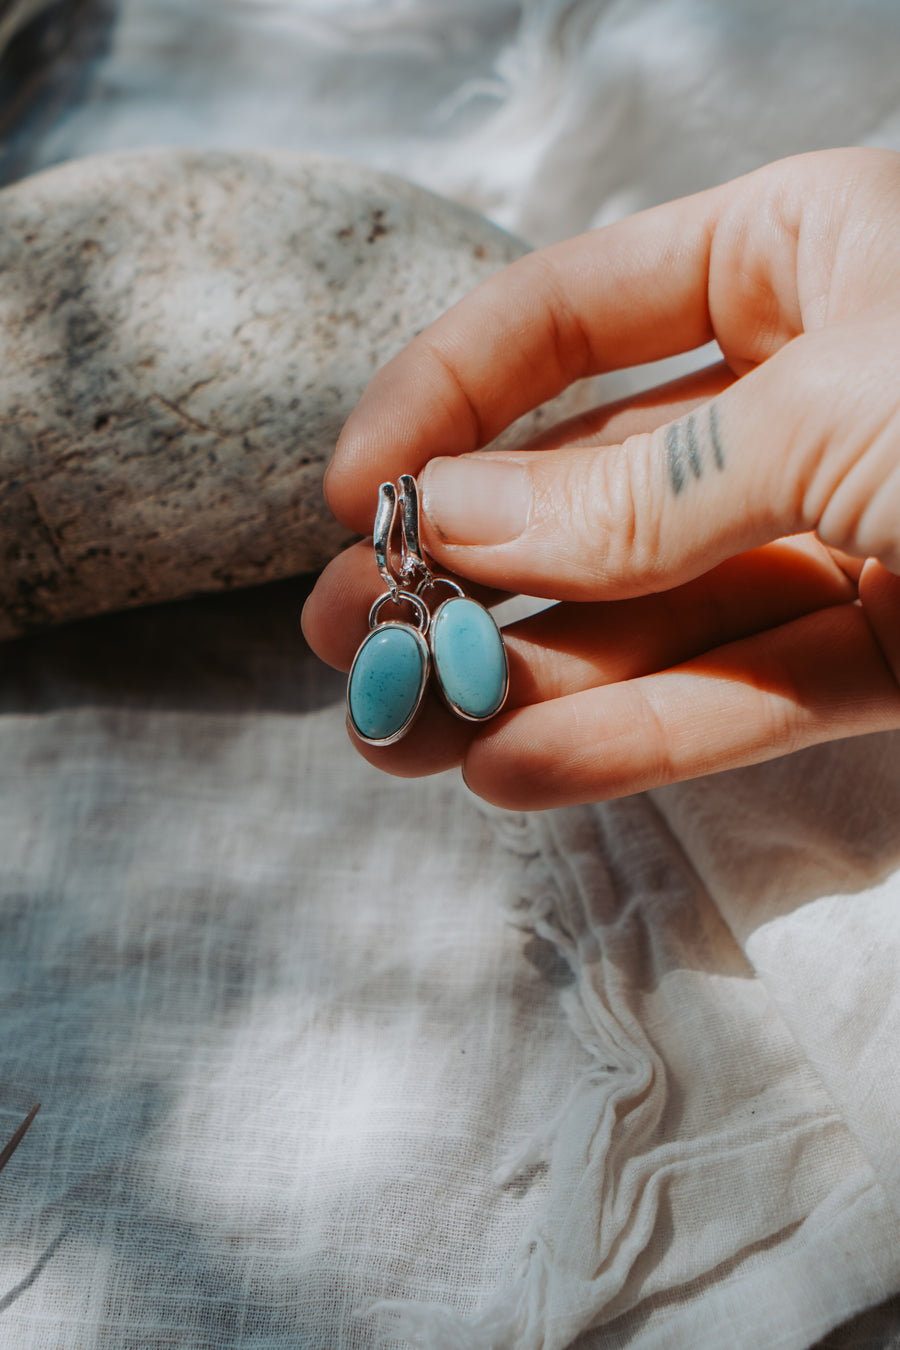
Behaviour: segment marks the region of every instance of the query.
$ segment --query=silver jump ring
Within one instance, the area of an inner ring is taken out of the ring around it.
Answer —
[[[416,613],[417,628],[423,635],[427,633],[430,617],[428,609],[424,602],[414,593],[400,589],[393,591],[389,590],[377,597],[369,610],[369,629],[374,629],[377,624],[381,610],[388,601],[399,606],[405,601],[411,605]]]
[[[430,576],[422,580],[416,588],[416,595],[421,596],[422,592],[437,587],[440,583],[451,589],[458,597],[465,598],[465,592],[459,584],[448,577],[440,576]]]

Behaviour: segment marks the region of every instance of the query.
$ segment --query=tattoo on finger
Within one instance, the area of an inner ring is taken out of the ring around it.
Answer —
[[[725,459],[721,426],[716,403],[712,402],[706,408],[690,414],[685,420],[672,423],[666,428],[664,437],[666,465],[670,483],[675,494],[679,495],[691,479],[700,479],[711,461],[720,472],[725,466]]]

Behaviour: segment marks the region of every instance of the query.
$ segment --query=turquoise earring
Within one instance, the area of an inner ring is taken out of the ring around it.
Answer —
[[[359,739],[373,746],[387,746],[399,740],[410,728],[419,709],[429,677],[430,653],[426,637],[430,623],[428,608],[418,595],[397,585],[391,567],[390,550],[397,503],[394,484],[385,483],[380,486],[373,540],[376,564],[387,589],[374,601],[369,613],[369,632],[357,651],[349,675],[347,689],[347,721]],[[409,605],[415,614],[415,625],[398,619],[382,621],[381,614],[388,602],[394,606]]]
[[[414,585],[417,597],[443,586],[452,593],[440,603],[431,616],[427,632],[435,679],[444,700],[453,713],[464,720],[477,723],[489,720],[501,710],[507,698],[509,683],[508,661],[502,636],[490,613],[480,604],[466,595],[460,586],[449,578],[433,575],[423,553],[419,535],[419,507],[416,481],[410,474],[399,478],[402,544],[400,574],[405,585]]]

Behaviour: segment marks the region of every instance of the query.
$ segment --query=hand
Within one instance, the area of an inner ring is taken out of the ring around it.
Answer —
[[[390,748],[359,747],[367,759],[390,772],[414,776],[460,764],[473,791],[510,809],[542,808],[615,796],[780,755],[815,742],[900,726],[900,155],[852,149],[805,155],[532,254],[486,282],[425,331],[376,376],[345,428],[325,483],[329,501],[341,522],[370,532],[379,482],[407,472],[419,475],[425,545],[438,564],[483,599],[517,591],[561,602],[505,630],[512,682],[506,710],[475,729],[430,703],[405,740]],[[725,360],[720,366],[559,428],[525,451],[481,451],[511,421],[584,375],[660,359],[716,338]],[[337,557],[323,574],[304,611],[304,629],[313,648],[329,663],[348,670],[380,582],[367,544]]]

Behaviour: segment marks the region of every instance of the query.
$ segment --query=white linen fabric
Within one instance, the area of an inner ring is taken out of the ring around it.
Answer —
[[[81,1347],[371,1346],[488,1347],[583,1346],[802,1346],[900,1286],[896,1152],[897,738],[872,738],[620,803],[522,818],[479,810],[451,774],[422,785],[387,780],[357,762],[343,735],[339,682],[304,651],[295,626],[300,588],[286,586],[95,621],[6,649],[0,732],[7,781],[0,805],[0,978],[5,1014],[1,1108],[9,1133],[34,1097],[44,1108],[2,1180],[0,1346]],[[834,785],[855,783],[851,805]]]
[[[805,1347],[850,1315],[900,1289],[900,1203],[894,1142],[897,1116],[897,737],[861,740],[623,802],[525,817],[479,809],[452,774],[421,784],[387,780],[358,762],[344,739],[340,681],[305,651],[295,626],[301,587],[290,585],[103,619],[8,647],[0,684],[0,748],[7,771],[0,807],[0,984],[4,1009],[0,1109],[8,1135],[34,1098],[43,1110],[2,1178],[0,1347],[122,1347],[503,1347],[748,1346]],[[881,1310],[883,1336],[863,1343],[890,1345],[895,1322]]]
[[[502,1171],[548,1161],[551,1197],[524,1261],[520,1280],[487,1304],[466,1335],[455,1337],[429,1309],[397,1310],[400,1326],[418,1331],[427,1346],[565,1347],[587,1326],[602,1328],[585,1347],[806,1346],[849,1312],[896,1289],[900,1272],[900,1208],[896,1140],[900,1090],[893,1049],[900,1033],[897,890],[898,737],[886,737],[821,749],[770,765],[617,803],[520,819],[517,831],[534,887],[519,916],[566,958],[575,979],[562,998],[573,1030],[593,1060],[556,1121]],[[869,790],[851,811],[834,785],[864,768]],[[786,810],[802,785],[802,810]],[[860,808],[868,843],[860,847]]]
[[[419,784],[385,779],[358,761],[344,739],[341,683],[304,650],[297,626],[300,584],[98,620],[6,647],[0,667],[0,1002],[0,1134],[10,1135],[35,1098],[43,1110],[0,1180],[0,1350],[340,1350],[417,1345],[433,1350],[622,1350],[900,1346],[900,1063],[900,741],[871,736],[622,802],[521,818],[479,809],[453,774]],[[119,0],[102,49],[65,108],[21,130],[29,168],[90,151],[159,142],[307,147],[345,153],[458,196],[539,243],[803,148],[853,140],[900,145],[900,11],[891,0],[540,2]]]
[[[451,777],[420,785],[393,782],[359,764],[345,737],[340,681],[304,650],[297,622],[301,590],[290,586],[99,621],[8,648],[1,677],[0,753],[6,768],[0,811],[0,981],[4,1018],[0,1120],[7,1136],[34,1099],[43,1103],[35,1124],[2,1176],[0,1345],[10,1350],[100,1347],[357,1347],[373,1345],[374,1329],[356,1310],[388,1294],[437,1298],[463,1310],[477,1306],[496,1284],[522,1229],[537,1222],[548,1187],[543,1171],[497,1189],[490,1176],[504,1152],[555,1111],[585,1066],[584,1052],[566,1030],[540,943],[533,954],[496,904],[507,878],[506,851]]]

